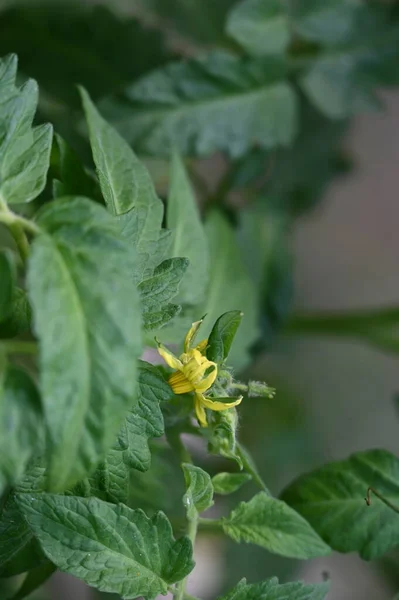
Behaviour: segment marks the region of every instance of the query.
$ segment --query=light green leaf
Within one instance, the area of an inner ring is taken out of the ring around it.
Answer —
[[[319,42],[325,45],[338,43],[347,41],[351,34],[354,26],[356,13],[363,3],[358,0],[308,0],[305,2],[291,2],[289,5],[290,21],[295,30],[302,36],[313,41]]]
[[[279,584],[277,578],[274,577],[263,582],[254,584],[247,584],[245,579],[241,580],[235,588],[217,600],[324,600],[329,590],[329,583],[327,582],[321,584],[309,585],[299,582]]]
[[[226,495],[231,494],[238,490],[246,483],[252,479],[251,475],[247,473],[231,473],[223,472],[219,473],[212,478],[212,483],[214,490],[215,494]]]
[[[186,258],[172,258],[164,261],[155,269],[153,275],[139,284],[138,289],[141,301],[145,328],[150,329],[153,321],[153,316],[163,311],[166,316],[169,307],[168,301],[176,296],[179,289],[179,285],[187,270],[189,262]],[[172,308],[172,315],[174,313]]]
[[[227,359],[238,328],[241,322],[243,315],[242,311],[234,310],[225,313],[218,318],[213,327],[209,336],[207,350],[206,352],[208,359],[217,363],[222,363]]]
[[[283,53],[289,42],[290,36],[288,19],[284,6],[280,0],[246,0],[233,8],[228,17],[226,27],[227,33],[239,43],[250,54],[257,56],[265,56],[271,54],[276,54]]]
[[[201,219],[196,199],[182,160],[178,154],[174,152],[171,168],[170,185],[167,208],[167,227],[173,231],[172,240],[171,256],[183,256],[188,258],[190,263],[186,274],[181,284],[177,301],[185,304],[198,305],[203,301],[209,279],[209,267],[208,244],[204,228]]]
[[[0,119],[0,199],[7,203],[23,203],[30,202],[40,194],[44,188],[49,164],[52,136],[52,129],[50,125],[43,125],[33,128],[32,124],[38,101],[38,88],[35,81],[30,80],[20,88],[15,87],[17,60],[16,55],[12,55],[0,60],[0,101],[2,108]]]
[[[285,80],[285,66],[274,58],[259,62],[242,58],[223,52],[214,52],[183,62],[171,63],[143,78],[126,90],[127,100],[119,104],[114,100],[103,107],[116,126],[136,148],[138,152],[157,155],[166,155],[176,148],[184,155],[208,155],[216,151],[224,151],[233,156],[240,156],[255,144],[265,148],[290,144],[296,132],[296,97],[291,87]]]
[[[134,398],[136,383],[136,360],[141,351],[140,316],[137,292],[130,278],[132,267],[131,251],[120,241],[117,223],[101,206],[79,197],[67,197],[46,205],[37,222],[43,232],[33,242],[28,275],[28,286],[35,317],[35,329],[40,342],[41,383],[48,433],[49,489],[62,490],[72,485],[92,471],[111,446],[126,411]]]
[[[157,312],[143,314],[143,323],[144,329],[148,331],[153,330],[159,329],[168,323],[173,319],[180,313],[181,308],[179,305],[169,304]]]
[[[236,434],[238,423],[238,418],[236,408],[232,408],[224,411],[212,412],[210,416],[211,420],[206,432],[208,439],[208,449],[210,453],[222,456],[236,461],[240,469],[244,467],[237,446]]]
[[[12,306],[14,294],[14,289],[16,281],[16,266],[13,253],[8,250],[0,250],[0,280],[1,284],[0,289],[0,322],[4,321],[9,316],[12,311]]]
[[[248,502],[241,502],[235,510],[226,518],[222,519],[223,531],[237,542],[243,541],[256,544],[273,553],[292,558],[307,559],[319,556],[323,556],[330,553],[330,549],[323,541],[304,518],[282,501],[271,497],[264,492],[260,492]]]
[[[174,541],[171,524],[163,513],[158,513],[151,520],[140,510],[132,510],[121,504],[115,506],[94,498],[82,498],[44,494],[40,495],[18,495],[18,503],[46,555],[60,570],[71,574],[102,591],[117,593],[127,600],[141,596],[153,600],[159,594],[166,594],[168,586],[184,578],[193,568],[191,544],[187,537]]]
[[[37,389],[29,375],[21,369],[14,367],[9,367],[5,373],[3,386],[0,392],[0,495],[4,492],[7,486],[12,486],[20,480],[33,453],[41,450],[41,445],[43,441],[43,420],[40,399]]]
[[[364,499],[370,486],[395,506],[399,506],[399,461],[395,456],[384,450],[372,450],[351,455],[347,460],[331,463],[299,478],[283,492],[282,497],[287,503],[304,516],[324,540],[335,550],[342,552],[356,551],[366,560],[376,559],[394,547],[399,546],[399,515],[371,493],[371,505],[367,506]]]
[[[183,503],[186,508],[187,514],[187,518],[192,521],[197,519],[198,514],[206,510],[213,505],[213,488],[211,479],[208,473],[198,467],[188,463],[183,463],[182,466],[187,490],[183,498]]]
[[[44,563],[28,573],[26,577],[18,591],[9,600],[22,600],[28,596],[29,596],[36,590],[42,586],[52,575],[56,571],[56,567],[49,561],[44,562]]]
[[[86,117],[88,123],[91,146],[102,192],[109,211],[115,215],[120,215],[128,212],[133,208],[146,205],[147,211],[146,218],[142,226],[141,236],[145,239],[155,231],[157,233],[161,226],[163,211],[162,203],[157,197],[148,173],[145,167],[137,158],[127,143],[112,126],[105,121],[95,107],[86,91],[81,88],[80,90]]]
[[[206,224],[211,260],[210,282],[206,303],[203,310],[207,315],[206,323],[214,323],[221,313],[234,310],[243,312],[244,316],[240,327],[237,332],[229,357],[229,364],[238,368],[242,368],[249,362],[249,349],[256,340],[259,334],[258,323],[259,317],[257,293],[253,283],[244,267],[233,229],[224,216],[217,212],[212,212]]]

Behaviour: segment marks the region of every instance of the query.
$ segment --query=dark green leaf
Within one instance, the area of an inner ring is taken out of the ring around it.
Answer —
[[[0,101],[2,108],[0,119],[0,200],[7,203],[23,203],[30,202],[40,194],[44,188],[49,164],[52,136],[52,129],[50,125],[43,125],[33,128],[32,124],[38,101],[38,88],[35,81],[30,80],[19,89],[15,85],[17,62],[15,54],[0,60]]]
[[[231,365],[241,369],[248,363],[249,357],[248,351],[258,336],[258,300],[256,290],[242,262],[242,256],[237,246],[237,241],[234,235],[234,231],[228,221],[218,211],[210,214],[206,224],[211,260],[211,266],[209,290],[203,312],[207,314],[207,322],[214,323],[221,313],[238,309],[244,313],[241,326],[237,332],[234,343],[229,356],[229,361]]]
[[[306,559],[318,556],[323,556],[329,553],[330,549],[323,541],[304,518],[282,501],[271,497],[264,492],[260,492],[247,503],[242,502],[227,518],[223,518],[222,523],[224,532],[237,542],[243,541],[256,544],[274,553],[293,558]]]
[[[279,0],[246,0],[236,6],[230,13],[227,22],[227,33],[233,38],[250,54],[257,56],[266,56],[270,54],[278,54],[284,52],[289,42],[290,36],[289,27],[289,23],[283,3]]]
[[[14,291],[13,301],[11,313],[4,321],[0,323],[0,339],[11,338],[28,330],[31,323],[32,313],[30,305],[25,291],[19,288],[15,288]]]
[[[307,585],[301,582],[279,584],[277,578],[272,578],[263,582],[255,584],[247,584],[245,579],[241,580],[234,589],[227,594],[217,600],[324,600],[329,590],[329,584],[325,583],[313,585]]]
[[[155,269],[153,275],[147,279],[143,280],[138,287],[143,313],[145,328],[150,329],[153,322],[153,316],[163,312],[166,316],[171,305],[167,302],[176,296],[181,281],[184,277],[190,261],[185,258],[172,258],[164,261]],[[172,315],[174,313],[172,308]]]
[[[169,154],[175,146],[183,155],[208,155],[218,150],[227,152],[232,156],[240,156],[256,143],[265,148],[290,144],[296,132],[296,97],[291,87],[285,80],[285,67],[274,58],[260,62],[244,59],[222,52],[214,52],[185,62],[172,63],[140,80],[126,91],[127,100],[122,103],[111,102],[108,106],[109,117],[139,152],[157,155]]]
[[[132,510],[121,504],[115,506],[93,498],[69,497],[43,494],[18,497],[18,503],[47,556],[61,570],[71,574],[102,591],[118,593],[127,599],[143,596],[148,599],[153,599],[159,594],[166,594],[169,585],[184,578],[193,568],[191,542],[186,538],[173,540],[171,524],[162,512],[150,519],[140,510]]]
[[[141,350],[139,306],[136,289],[131,281],[132,264],[131,253],[125,244],[120,241],[117,223],[102,207],[84,198],[68,197],[47,205],[38,219],[38,225],[43,231],[33,242],[28,277],[29,291],[35,317],[35,329],[40,341],[41,355],[41,383],[48,431],[49,487],[54,490],[62,490],[74,484],[92,470],[110,447],[126,411],[134,398],[136,382],[136,360]]]
[[[212,483],[214,490],[215,494],[226,495],[231,494],[238,490],[246,483],[252,479],[251,475],[247,473],[228,473],[223,472],[219,473],[212,478]]]
[[[172,231],[172,241],[171,256],[183,256],[189,258],[189,267],[180,287],[178,301],[185,304],[197,305],[203,302],[209,278],[209,266],[208,245],[195,196],[183,163],[179,155],[174,153],[172,161],[169,192],[167,208],[167,225]]]
[[[56,570],[56,567],[49,561],[46,561],[41,565],[28,573],[17,593],[10,598],[10,600],[22,600],[31,594],[45,583],[51,576]]]
[[[173,319],[180,313],[181,308],[179,305],[169,304],[157,312],[143,314],[143,323],[145,330],[149,331],[159,329],[168,323]]]
[[[41,445],[43,441],[43,421],[39,394],[30,376],[20,368],[9,367],[5,374],[2,388],[0,392],[0,496],[8,486],[12,486],[20,480],[33,453],[41,450]]]
[[[56,197],[61,197],[67,195],[78,195],[96,199],[99,197],[99,191],[95,180],[84,168],[81,162],[76,154],[60,136],[56,134],[55,139],[56,143],[59,175],[59,180],[56,186]]]
[[[243,314],[240,310],[234,310],[223,314],[218,318],[213,327],[210,334],[206,353],[209,360],[219,363],[223,363],[227,358],[232,344],[238,328],[242,320]]]
[[[9,250],[0,250],[0,280],[1,284],[0,289],[0,322],[4,321],[9,316],[12,311],[12,306],[14,294],[14,290],[16,279],[16,268],[14,256]]]
[[[399,544],[399,515],[371,493],[371,505],[367,506],[364,499],[370,486],[394,505],[399,506],[399,460],[387,451],[381,450],[372,450],[352,455],[348,460],[328,464],[313,472],[302,476],[283,492],[282,498],[306,518],[313,527],[333,549],[342,552],[357,551],[366,560],[375,559]]]
[[[213,488],[211,479],[208,473],[198,467],[188,463],[183,463],[182,467],[184,474],[187,491],[183,498],[183,504],[185,505],[187,513],[187,518],[190,520],[197,520],[198,514],[206,510],[213,505]]]

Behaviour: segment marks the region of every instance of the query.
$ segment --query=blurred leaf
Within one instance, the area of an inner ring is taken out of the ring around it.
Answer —
[[[40,342],[41,354],[41,383],[48,432],[49,488],[61,491],[74,484],[92,470],[110,447],[135,393],[136,375],[136,360],[141,350],[140,314],[136,289],[131,281],[132,262],[129,250],[121,241],[116,223],[104,208],[84,198],[68,197],[55,201],[44,208],[36,222],[43,232],[34,239],[29,265],[28,286],[35,317],[35,329]],[[101,278],[97,275],[101,267]]]
[[[203,301],[209,278],[209,266],[208,245],[206,236],[193,190],[182,160],[178,154],[174,152],[172,160],[169,193],[167,207],[167,227],[172,230],[172,240],[171,257],[183,256],[189,259],[189,265],[179,289],[178,302],[194,305],[198,305]]]
[[[241,322],[243,315],[242,311],[237,310],[227,312],[220,316],[216,321],[209,336],[206,353],[208,359],[219,364],[224,362],[227,358],[229,354],[231,346]]]
[[[18,54],[22,70],[39,81],[41,89],[50,96],[50,104],[58,101],[78,108],[78,98],[74,85],[80,84],[87,88],[90,94],[95,98],[105,95],[122,87],[144,73],[163,63],[168,58],[159,33],[144,29],[135,19],[124,19],[115,15],[107,6],[96,6],[92,7],[81,2],[57,1],[41,1],[32,3],[27,0],[17,6],[11,7],[0,12],[0,55],[13,51]]]
[[[283,53],[289,42],[290,35],[289,28],[289,23],[284,6],[280,0],[245,0],[233,8],[228,17],[226,28],[227,33],[233,38],[250,54],[254,56],[266,56],[270,54],[276,54]]]
[[[29,596],[36,590],[42,586],[51,576],[56,570],[56,568],[50,561],[46,561],[41,565],[28,573],[25,579],[16,594],[11,597],[10,600],[22,600],[28,596]]]
[[[183,579],[193,568],[191,544],[187,537],[175,541],[172,535],[172,528],[166,516],[161,512],[150,520],[142,510],[132,510],[121,504],[115,506],[94,498],[82,498],[44,494],[30,497],[18,495],[18,504],[48,557],[63,571],[72,574],[90,585],[103,591],[119,593],[128,598],[143,596],[152,600],[159,594],[166,594],[169,585]],[[72,548],[70,542],[72,538],[74,543]]]
[[[246,483],[252,479],[251,475],[247,473],[228,473],[222,472],[215,475],[212,479],[212,483],[214,490],[215,494],[226,495],[231,494],[238,490]]]
[[[393,504],[399,505],[399,461],[395,456],[384,450],[371,450],[365,452],[354,454],[346,460],[328,464],[310,473],[301,476],[283,492],[282,497],[286,502],[306,518],[314,528],[333,549],[343,553],[356,551],[366,560],[375,559],[399,544],[399,515],[377,498],[372,497],[370,506],[366,506],[365,497],[370,486]]]
[[[261,491],[248,502],[241,502],[237,508],[226,518],[221,519],[224,532],[237,542],[243,541],[256,544],[274,553],[293,558],[306,559],[318,556],[323,556],[330,553],[330,549],[312,528],[307,521],[283,502],[272,497]]]
[[[308,0],[304,2],[300,0],[291,0],[288,6],[290,22],[295,31],[307,39],[327,45],[348,41],[353,33],[357,11],[362,6],[362,2],[358,0]]]
[[[27,203],[36,198],[44,189],[49,164],[52,136],[52,127],[48,125],[32,127],[38,100],[38,86],[34,80],[29,80],[20,88],[15,87],[15,81],[17,73],[17,56],[10,55],[0,60],[0,101],[2,108],[0,116],[0,198],[2,202],[11,203]]]
[[[185,258],[172,258],[164,261],[155,269],[153,275],[139,284],[138,289],[140,297],[143,314],[144,328],[148,330],[154,328],[153,317],[161,312],[167,315],[170,308],[174,317],[175,311],[175,306],[167,303],[169,300],[175,297],[179,289],[181,280],[184,278],[190,262]]]
[[[187,490],[183,498],[183,503],[186,508],[188,520],[192,521],[197,519],[199,513],[203,512],[213,505],[213,487],[209,474],[199,467],[183,462],[182,467],[185,479]]]
[[[242,368],[249,362],[249,349],[258,337],[258,303],[256,290],[243,264],[242,259],[232,227],[223,215],[217,212],[213,212],[209,215],[206,225],[211,261],[210,281],[206,304],[202,313],[207,315],[206,323],[214,323],[219,317],[221,313],[236,310],[244,313],[241,325],[237,332],[229,357],[229,363],[237,368]],[[207,325],[203,324],[206,330]]]
[[[399,24],[390,22],[389,7],[379,4],[364,4],[356,11],[351,34],[344,42],[324,49],[309,68],[308,72],[301,78],[301,84],[305,92],[318,109],[330,118],[338,119],[353,115],[361,111],[378,108],[380,103],[376,95],[376,88],[398,82],[399,44]],[[326,12],[324,28],[330,27],[330,21]]]
[[[12,338],[28,330],[31,323],[32,313],[30,305],[25,291],[19,288],[15,288],[13,297],[12,312],[4,321],[0,323],[0,339]]]
[[[166,20],[170,26],[184,36],[190,37],[197,41],[205,43],[218,43],[225,42],[224,27],[226,16],[230,8],[237,4],[238,0],[194,0],[187,2],[181,2],[181,0],[138,0],[138,2],[145,10],[149,10]]]
[[[13,486],[21,479],[25,471],[26,467],[34,452],[40,451],[43,440],[43,421],[40,398],[37,388],[28,374],[21,369],[14,367],[9,367],[5,373],[3,385],[0,391],[0,495],[5,492],[7,486]]]
[[[232,591],[217,600],[324,600],[329,590],[329,584],[325,583],[313,585],[307,585],[301,582],[279,584],[277,578],[274,577],[263,582],[254,584],[247,584],[245,579],[240,581]]]
[[[189,61],[170,63],[166,67],[153,72],[128,88],[125,100],[108,102],[104,107],[110,119],[136,149],[143,154],[164,155],[170,153],[175,146],[182,154],[204,156],[219,150],[236,157],[242,155],[256,143],[264,148],[290,144],[296,132],[296,97],[292,89],[285,79],[285,66],[280,60],[273,57],[265,61],[243,59],[222,51],[199,56]]]
[[[0,322],[3,322],[10,314],[12,310],[12,306],[14,294],[14,289],[16,281],[16,266],[14,256],[12,252],[8,250],[0,250],[0,279],[1,283],[0,290]]]

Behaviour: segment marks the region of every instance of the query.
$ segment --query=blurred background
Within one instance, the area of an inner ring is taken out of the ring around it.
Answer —
[[[341,460],[354,451],[380,447],[398,452],[399,413],[394,398],[399,389],[397,354],[399,350],[399,320],[374,338],[369,332],[377,327],[373,311],[398,305],[399,207],[397,199],[399,152],[399,92],[394,89],[399,72],[398,57],[384,46],[385,57],[391,62],[389,76],[373,74],[372,82],[380,108],[373,112],[362,111],[366,103],[358,101],[327,115],[300,91],[301,124],[299,141],[293,149],[252,149],[230,165],[221,151],[204,158],[187,157],[187,163],[202,209],[218,204],[236,230],[236,241],[248,270],[256,283],[262,327],[258,342],[251,347],[251,361],[242,361],[243,376],[267,381],[278,390],[274,401],[251,399],[240,406],[242,440],[252,451],[265,480],[275,496],[299,474],[330,460]],[[168,0],[87,2],[14,2],[0,2],[0,56],[15,51],[19,56],[21,73],[38,80],[40,88],[39,119],[50,121],[89,166],[88,146],[80,124],[80,109],[74,83],[83,83],[100,106],[109,107],[115,97],[114,113],[123,89],[138,78],[175,58],[189,57],[216,47],[237,51],[223,33],[227,12],[240,3],[233,0]],[[200,535],[196,551],[198,568],[190,579],[189,591],[205,600],[212,599],[237,581],[237,572],[253,582],[276,574],[283,581],[301,578],[313,583],[330,576],[332,583],[330,600],[390,600],[399,587],[399,555],[393,554],[371,565],[354,556],[337,555],[304,563],[278,558],[256,547]],[[32,600],[80,600],[113,597],[86,588],[71,577],[58,574]],[[163,156],[150,156],[136,148],[152,173],[161,197],[167,197],[168,161]],[[385,21],[379,25],[378,38],[391,39],[399,50],[396,3],[384,3]],[[325,15],[324,36],[331,47],[330,28],[347,27],[334,11]],[[345,310],[349,326],[330,326],[329,314]],[[351,315],[358,310],[366,311],[364,325],[354,331],[350,324]],[[164,456],[155,467],[172,478],[175,465]],[[211,472],[218,463],[193,446],[199,460]],[[380,58],[373,45],[367,51],[375,68]],[[333,68],[326,81],[343,84]],[[329,2],[330,7],[359,5],[355,2]],[[324,312],[324,326],[308,315]],[[144,479],[136,484],[145,493],[151,482]],[[214,510],[227,510],[229,500],[222,500]],[[323,42],[312,40],[307,49],[312,52]],[[182,494],[177,484],[176,503]],[[214,190],[210,199],[204,190]]]

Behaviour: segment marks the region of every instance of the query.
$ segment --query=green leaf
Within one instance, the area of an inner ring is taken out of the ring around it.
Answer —
[[[17,59],[15,55],[0,59],[0,101],[2,108],[0,119],[0,200],[10,204],[30,202],[40,194],[44,188],[49,164],[52,136],[52,129],[50,125],[43,125],[33,128],[32,124],[38,101],[38,88],[35,81],[29,80],[20,89],[15,86]]]
[[[11,597],[10,600],[22,600],[33,593],[36,590],[42,586],[52,575],[56,571],[56,567],[49,561],[47,561],[35,569],[29,572],[26,577],[16,594]]]
[[[162,312],[166,315],[169,314],[168,309],[172,306],[172,313],[174,317],[173,305],[168,304],[169,300],[176,296],[180,283],[186,272],[190,262],[185,258],[172,258],[164,261],[155,269],[153,275],[147,279],[143,280],[138,287],[143,312],[144,326],[147,330],[153,328],[154,316]]]
[[[291,87],[285,80],[285,69],[281,62],[274,58],[259,62],[242,58],[223,52],[214,52],[183,62],[173,63],[143,78],[126,90],[126,100],[119,104],[114,100],[107,104],[108,114],[118,128],[135,147],[138,152],[159,155],[169,154],[175,147],[184,155],[208,155],[216,151],[224,151],[233,156],[240,156],[256,143],[265,148],[290,144],[296,132],[296,97]]]
[[[206,431],[208,439],[208,449],[210,453],[222,456],[236,461],[240,469],[244,467],[239,453],[237,447],[236,433],[238,422],[237,412],[234,407],[225,411],[211,413],[211,421]]]
[[[233,8],[228,17],[226,27],[227,33],[234,39],[250,54],[257,56],[266,56],[270,54],[278,54],[284,52],[289,42],[290,36],[289,27],[289,23],[286,12],[282,3],[278,0],[246,0]]]
[[[20,288],[14,288],[13,301],[10,315],[2,322],[0,324],[0,339],[12,338],[30,329],[30,327],[32,316],[32,311],[25,291]]]
[[[289,6],[290,21],[295,30],[302,36],[310,40],[321,43],[325,45],[338,43],[347,41],[351,36],[355,22],[356,14],[362,4],[357,0],[307,0],[307,2],[291,2]]]
[[[241,326],[237,332],[234,343],[229,356],[229,363],[237,368],[242,368],[249,362],[249,349],[258,337],[258,323],[259,317],[257,292],[243,264],[240,252],[238,248],[233,229],[224,216],[217,212],[212,212],[209,217],[206,226],[210,250],[211,262],[210,283],[206,303],[203,310],[207,315],[207,323],[214,323],[219,317],[222,312],[241,310],[244,314]]]
[[[260,492],[248,502],[241,502],[235,510],[226,518],[222,519],[223,531],[237,542],[243,541],[256,544],[273,553],[292,558],[307,559],[318,556],[323,556],[329,553],[330,549],[323,541],[304,518],[282,501],[271,497],[264,492]]]
[[[247,473],[231,473],[223,472],[219,473],[212,478],[212,483],[214,490],[215,494],[226,495],[231,494],[238,490],[246,483],[252,479],[251,475]]]
[[[148,331],[153,330],[157,330],[164,326],[177,316],[180,312],[181,308],[179,305],[169,304],[163,308],[159,311],[151,313],[143,314],[143,320],[144,328]]]
[[[136,289],[130,279],[132,264],[131,251],[120,240],[116,221],[101,206],[79,197],[66,197],[47,205],[41,213],[37,222],[43,232],[33,241],[28,276],[28,287],[35,318],[35,330],[40,342],[41,382],[48,434],[49,489],[61,490],[71,486],[93,470],[111,445],[120,426],[121,421],[134,397],[136,382],[136,360],[141,351],[140,314]]]
[[[213,488],[211,479],[208,473],[198,467],[188,463],[183,463],[182,466],[187,490],[183,498],[183,503],[186,508],[187,514],[187,518],[191,521],[197,520],[198,514],[206,510],[214,504],[213,499]]]
[[[189,258],[189,267],[180,287],[178,298],[178,302],[194,305],[198,305],[203,301],[209,278],[209,266],[208,245],[203,225],[201,220],[197,202],[182,160],[175,151],[172,161],[169,192],[167,208],[167,227],[172,230],[172,239],[171,256],[183,256]]]
[[[61,197],[67,195],[78,195],[96,199],[99,197],[99,191],[95,180],[84,168],[76,153],[71,149],[61,136],[55,133],[59,178],[56,187],[58,191],[55,197]]]
[[[254,584],[247,584],[245,579],[241,580],[234,589],[227,594],[217,600],[324,600],[329,590],[329,583],[325,583],[313,585],[308,585],[301,582],[279,584],[277,578],[274,577],[263,582]]]
[[[0,279],[1,283],[0,292],[0,322],[4,321],[10,314],[12,310],[12,306],[14,294],[14,290],[16,281],[16,266],[13,253],[8,250],[0,250]]]
[[[367,506],[364,499],[370,486],[394,505],[399,505],[399,461],[395,456],[384,450],[371,450],[351,455],[347,460],[331,463],[301,477],[289,486],[281,495],[284,500],[307,519],[312,526],[327,543],[335,550],[342,552],[356,551],[366,560],[376,559],[399,544],[399,516],[375,496],[371,495],[371,506]]]
[[[7,486],[12,486],[20,480],[33,453],[41,450],[41,446],[43,439],[43,422],[40,398],[37,390],[30,376],[20,368],[9,367],[5,373],[3,387],[0,391],[0,495],[4,492]]]
[[[217,363],[222,363],[227,359],[232,344],[238,328],[241,322],[243,315],[242,311],[237,310],[227,312],[220,316],[215,323],[212,329],[208,340],[208,344],[206,353],[208,359]]]
[[[94,498],[83,498],[43,494],[35,496],[18,495],[18,503],[47,556],[60,570],[71,574],[102,591],[117,593],[127,599],[143,596],[152,600],[159,594],[166,594],[168,586],[184,578],[193,569],[191,542],[186,538],[173,540],[171,524],[163,513],[157,513],[151,520],[140,510],[132,510],[121,504],[115,506]]]

